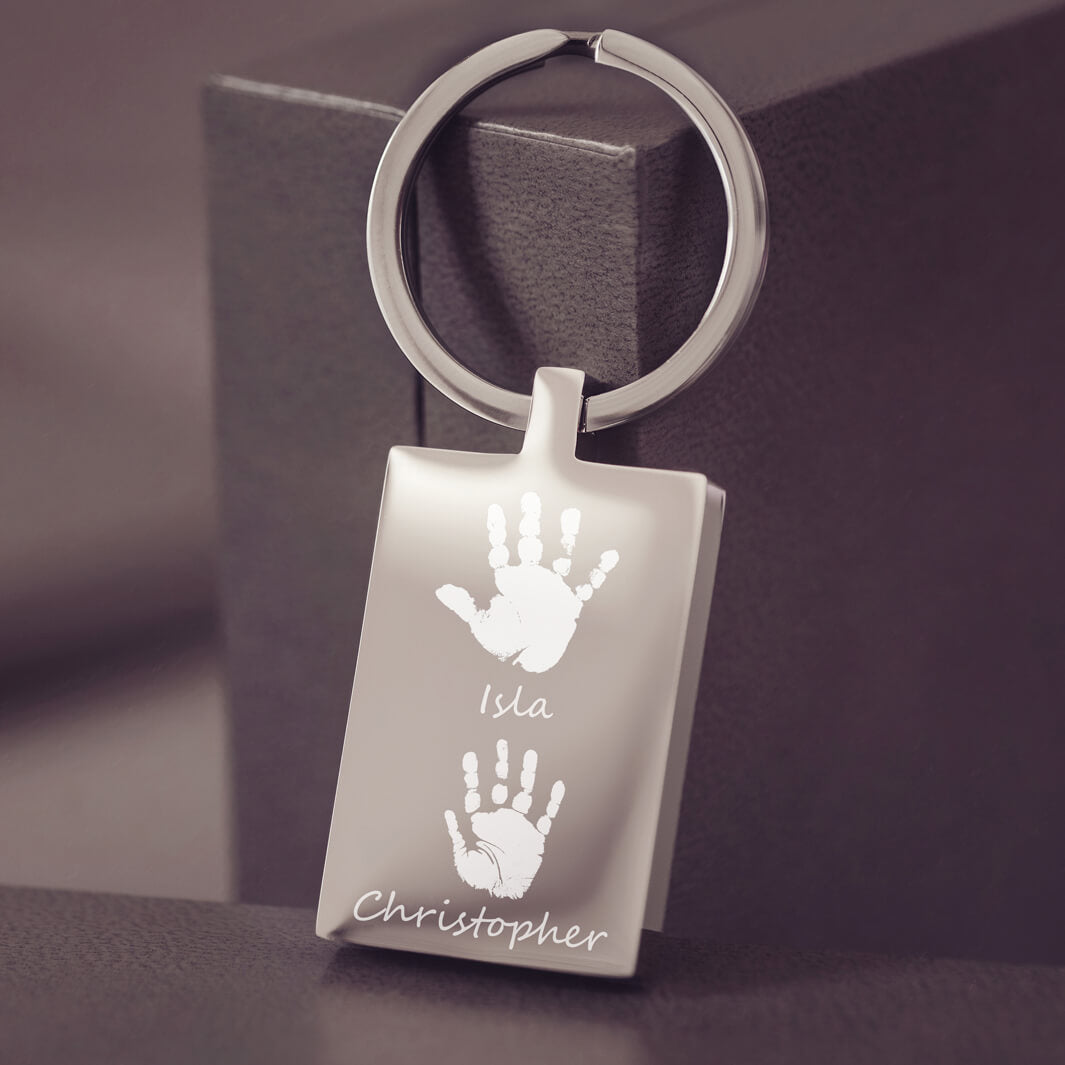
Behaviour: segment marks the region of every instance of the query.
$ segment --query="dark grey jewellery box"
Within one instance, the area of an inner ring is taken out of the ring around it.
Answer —
[[[1059,785],[1065,745],[1065,549],[1065,358],[1065,203],[1062,199],[1065,4],[950,2],[694,4],[653,5],[546,5],[536,24],[629,30],[671,50],[706,76],[742,116],[765,167],[771,214],[770,270],[751,322],[723,363],[664,411],[588,443],[602,460],[704,471],[730,500],[681,816],[667,932],[725,940],[1065,962],[1065,790]],[[435,75],[475,47],[533,24],[483,1],[396,22],[366,20],[348,35],[210,83],[206,95],[222,530],[222,607],[228,652],[241,898],[312,906],[320,880],[386,453],[393,443],[514,451],[518,435],[490,427],[422,387],[387,333],[371,294],[364,251],[365,205],[377,160],[400,112]],[[603,386],[623,382],[668,356],[702,312],[721,258],[722,215],[716,178],[695,134],[655,90],[580,60],[562,60],[493,89],[438,141],[418,187],[420,285],[429,315],[452,350],[496,383],[527,390],[536,364],[578,365]]]

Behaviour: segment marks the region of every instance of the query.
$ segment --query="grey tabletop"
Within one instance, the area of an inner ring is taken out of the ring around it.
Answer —
[[[165,900],[0,887],[0,1062],[35,1063],[301,1062],[611,1062],[758,1062],[906,1062],[1060,1062],[1065,1060],[1065,969],[943,960],[815,953],[692,942],[646,933],[637,977],[630,981],[601,981],[333,944],[315,938],[311,910]]]

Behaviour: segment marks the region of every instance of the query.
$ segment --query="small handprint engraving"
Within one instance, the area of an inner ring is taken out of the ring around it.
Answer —
[[[602,552],[598,565],[591,570],[587,582],[572,589],[567,583],[581,518],[580,510],[570,507],[561,513],[561,553],[549,569],[541,564],[544,549],[540,538],[542,505],[539,495],[530,491],[522,495],[520,534],[518,545],[519,564],[511,565],[506,540],[506,518],[499,504],[491,504],[486,515],[490,547],[488,558],[499,594],[493,596],[487,609],[478,610],[471,594],[465,589],[448,583],[435,591],[438,599],[466,623],[481,646],[503,661],[511,658],[527,672],[541,673],[555,666],[567,649],[583,607],[620,559],[616,549]]]
[[[528,749],[524,755],[520,779],[521,789],[507,807],[508,745],[502,738],[497,744],[496,782],[490,796],[497,809],[481,812],[477,760],[476,752],[466,752],[462,761],[466,788],[465,807],[476,842],[473,848],[468,848],[453,810],[445,810],[445,822],[452,843],[455,867],[464,883],[502,898],[521,899],[528,890],[542,863],[545,842],[566,790],[561,779],[554,783],[545,812],[534,824],[528,817],[537,766],[537,752]]]

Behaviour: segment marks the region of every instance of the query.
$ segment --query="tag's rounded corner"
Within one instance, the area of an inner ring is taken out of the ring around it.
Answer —
[[[726,499],[726,491],[714,483],[704,476],[704,485],[705,503],[707,511],[715,514],[720,518],[724,514]]]
[[[387,456],[385,467],[385,478],[386,482],[396,475],[402,475],[415,466],[417,457],[420,453],[424,453],[424,449],[413,445],[405,444],[398,444],[390,447]]]
[[[327,919],[320,906],[316,914],[315,931],[316,937],[324,940],[331,941],[335,939],[335,932],[334,923]]]
[[[406,456],[417,449],[414,446],[406,444],[395,444],[390,447],[387,454],[386,463],[390,467],[395,461],[400,461]]]
[[[640,949],[638,945],[627,957],[615,963],[608,968],[598,970],[596,974],[611,980],[622,981],[634,979],[637,971]]]
[[[714,483],[702,472],[693,471],[688,474],[692,479],[692,483],[695,489],[695,494],[702,508],[702,513],[715,516],[719,522],[723,519],[725,507],[726,494],[724,490]]]

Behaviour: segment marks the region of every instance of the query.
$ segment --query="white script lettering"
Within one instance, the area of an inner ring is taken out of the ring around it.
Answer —
[[[547,711],[547,703],[545,698],[538,697],[526,706],[521,705],[523,686],[519,685],[515,693],[509,702],[504,704],[501,694],[496,694],[493,701],[496,710],[491,716],[494,721],[510,712],[517,717],[527,717],[531,718],[540,717],[546,720],[552,718],[553,714]],[[481,701],[480,714],[487,714],[490,706],[491,684],[487,683]]]
[[[444,899],[440,909],[422,906],[416,908],[398,903],[394,889],[382,906],[384,896],[382,891],[365,892],[356,902],[353,913],[356,920],[363,923],[380,920],[384,923],[394,920],[413,924],[418,928],[436,926],[442,932],[457,936],[469,934],[476,940],[483,931],[486,938],[503,938],[508,950],[514,950],[516,945],[533,938],[538,946],[552,943],[574,949],[585,947],[590,953],[600,941],[608,936],[608,932],[591,930],[584,932],[578,924],[563,932],[557,924],[549,924],[550,911],[545,911],[537,924],[530,920],[512,921],[488,915],[486,906],[482,906],[477,914],[471,915],[464,911],[452,917],[442,908],[450,905],[450,899]]]

